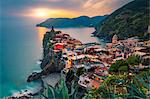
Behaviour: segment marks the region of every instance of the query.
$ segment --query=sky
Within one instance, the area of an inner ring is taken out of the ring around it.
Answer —
[[[104,15],[112,13],[112,12],[129,2],[134,1],[132,0],[1,0],[2,14],[2,15],[9,16],[20,16],[38,18],[53,18],[64,17],[68,17],[70,18],[79,16],[84,15],[91,16]]]

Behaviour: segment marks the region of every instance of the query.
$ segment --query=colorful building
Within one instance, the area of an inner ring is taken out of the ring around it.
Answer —
[[[57,43],[55,44],[54,45],[54,50],[63,50],[64,48],[64,44],[62,43]]]

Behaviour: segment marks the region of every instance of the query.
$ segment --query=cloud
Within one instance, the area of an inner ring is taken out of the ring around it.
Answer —
[[[2,0],[2,14],[9,14],[9,15],[13,14],[24,13],[28,13],[31,9],[44,8],[45,8],[56,11],[61,10],[65,10],[66,14],[68,10],[69,15],[71,12],[77,15],[77,16],[84,15],[92,16],[99,15],[103,15],[112,13],[115,10],[129,2],[134,0],[19,0],[14,2],[13,0]],[[64,16],[59,16],[62,17]],[[61,15],[60,13],[59,15]]]
[[[103,15],[112,13],[114,11],[127,3],[132,1],[134,0],[88,0],[83,6],[83,7],[85,10],[85,12],[89,11],[91,15],[97,15],[95,14]]]
[[[50,2],[59,2],[63,0],[61,0],[47,0]]]
[[[90,7],[96,4],[97,3],[101,2],[103,0],[87,0],[83,6],[85,8]]]

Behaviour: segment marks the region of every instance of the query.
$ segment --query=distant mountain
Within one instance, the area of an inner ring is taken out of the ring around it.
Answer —
[[[106,15],[104,16],[99,16],[91,17],[91,18],[87,16],[82,16],[75,18],[50,18],[45,21],[41,23],[36,25],[36,26],[40,27],[44,27],[51,28],[53,26],[56,28],[61,28],[76,27],[92,27],[96,26],[96,24],[100,22],[108,16]]]
[[[141,38],[146,39],[150,38],[150,34],[147,33],[148,25],[150,25],[149,21],[150,19],[149,12],[150,14],[150,9],[148,0],[135,0],[131,2],[120,8],[114,12],[106,18],[96,26],[96,30],[93,34],[101,38],[106,38],[104,39],[110,40],[113,35],[116,34],[117,34],[120,39],[124,39],[130,37],[137,36]]]

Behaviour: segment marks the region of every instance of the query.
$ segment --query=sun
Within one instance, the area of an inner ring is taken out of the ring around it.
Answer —
[[[45,18],[49,16],[47,9],[36,9],[35,12],[35,16],[41,18]]]
[[[37,12],[36,15],[38,17],[46,17],[48,15],[44,12]]]

